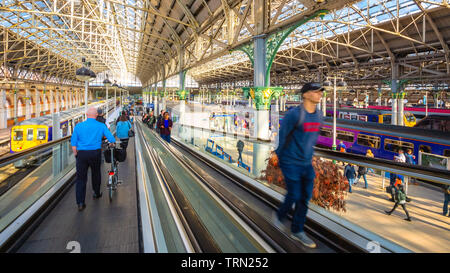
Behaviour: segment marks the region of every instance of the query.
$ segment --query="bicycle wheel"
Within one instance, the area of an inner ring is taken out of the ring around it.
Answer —
[[[109,201],[112,202],[113,194],[113,190],[114,192],[113,188],[115,184],[115,176],[113,175],[112,174],[109,178],[111,182],[110,184],[109,182],[109,189],[108,187],[109,195]]]

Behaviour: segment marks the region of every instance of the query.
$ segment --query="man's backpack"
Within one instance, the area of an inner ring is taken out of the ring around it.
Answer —
[[[294,132],[303,124],[306,114],[302,103],[298,107],[300,108],[300,112],[299,117],[295,126],[294,127],[287,136],[284,144],[282,148],[278,147],[279,153],[276,154],[281,154],[281,150],[282,152],[288,145],[292,139]]]

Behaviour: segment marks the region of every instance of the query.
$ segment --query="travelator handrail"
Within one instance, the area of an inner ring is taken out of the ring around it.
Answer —
[[[177,229],[183,237],[184,246],[188,252],[207,252],[216,253],[221,251],[204,227],[200,222],[197,215],[188,203],[181,190],[176,186],[174,181],[166,167],[162,165],[159,158],[147,142],[142,131],[141,125],[137,121],[136,129],[139,145],[136,145],[136,148],[142,148],[147,152],[164,194],[172,215],[177,225]],[[152,252],[160,250],[157,241],[158,233],[158,218],[152,215],[156,207],[151,207],[141,203],[141,220],[144,226],[148,228],[146,233],[143,228],[144,246],[145,251],[149,250]],[[147,203],[152,198],[155,205],[154,200],[149,191],[152,189],[140,185],[147,179],[139,179],[140,198],[144,198]],[[147,234],[150,227],[154,230],[151,235]],[[144,164],[140,170],[147,170]],[[141,153],[138,158],[142,161]],[[145,190],[145,194],[141,193]],[[164,244],[162,241],[160,245]]]
[[[55,140],[39,145],[23,151],[12,154],[10,154],[0,158],[0,167],[11,163],[11,162],[35,153],[41,150],[43,150],[54,147],[55,146],[60,143],[64,142],[71,138],[71,134],[70,136],[63,137],[57,140]]]
[[[446,170],[429,167],[418,165],[409,165],[407,164],[384,159],[368,157],[351,153],[344,153],[337,151],[333,151],[328,149],[315,146],[313,155],[335,160],[353,163],[357,165],[376,169],[387,172],[394,173],[438,183],[446,185],[450,185],[450,171]],[[223,135],[247,141],[251,141],[253,143],[264,143],[258,140],[256,141],[248,137],[237,134],[202,128],[190,125],[178,125],[184,127],[214,133],[223,133]]]
[[[353,163],[357,165],[372,168],[391,173],[394,173],[438,183],[446,185],[450,185],[450,171],[446,170],[429,167],[418,165],[412,165],[379,158],[372,158],[361,155],[350,153],[345,153],[315,146],[314,149],[314,155],[317,156],[335,160]],[[237,134],[214,130],[196,127],[197,126],[185,125],[178,125],[183,127],[215,133],[222,133],[227,136],[247,141],[251,141],[253,143],[264,143],[261,141],[256,141],[248,137]]]
[[[441,169],[416,165],[412,165],[383,159],[366,157],[367,156],[360,155],[329,150],[324,148],[314,147],[314,155],[325,158],[352,163],[358,165],[383,171],[417,178],[446,185],[450,185],[450,171]]]

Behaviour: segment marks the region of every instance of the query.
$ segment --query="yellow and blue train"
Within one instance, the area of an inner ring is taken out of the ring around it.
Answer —
[[[47,115],[26,120],[11,128],[10,141],[10,153],[20,152],[45,143],[52,141],[52,128],[53,124],[52,115]],[[75,125],[84,120],[84,106],[60,112],[60,126],[62,137],[64,137],[72,134]],[[105,114],[107,106],[105,101],[99,101],[88,104],[89,106],[93,106],[102,109]]]

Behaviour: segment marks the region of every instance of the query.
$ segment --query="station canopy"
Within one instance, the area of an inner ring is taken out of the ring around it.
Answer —
[[[320,10],[329,10],[325,16],[317,17],[297,27],[282,44],[275,59],[272,72],[279,83],[287,83],[326,71],[334,71],[357,81],[362,79],[376,81],[390,78],[390,70],[393,63],[401,63],[403,77],[437,80],[448,80],[450,72],[448,42],[450,38],[450,9],[447,0],[365,0],[361,1],[339,0],[316,2],[312,0],[182,0],[60,0],[28,1],[4,0],[0,2],[1,50],[1,76],[5,78],[16,78],[43,75],[47,78],[58,78],[75,82],[75,70],[82,65],[81,58],[86,57],[92,64],[93,72],[130,73],[136,75],[144,86],[166,79],[179,73],[181,64],[199,84],[227,81],[247,80],[252,79],[252,66],[246,55],[238,50],[256,35],[269,35],[288,28]]]

